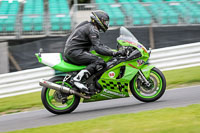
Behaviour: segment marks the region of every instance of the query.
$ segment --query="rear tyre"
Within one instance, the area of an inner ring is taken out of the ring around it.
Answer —
[[[45,108],[52,113],[57,114],[64,114],[69,113],[75,110],[79,104],[80,100],[80,97],[75,95],[68,94],[62,93],[59,91],[54,90],[49,88],[43,87],[42,89],[41,96],[42,102]],[[63,78],[65,77],[59,76],[55,77],[54,77],[47,81],[49,81],[58,84],[62,84]],[[70,84],[70,83],[65,82],[65,86],[72,88]]]
[[[166,80],[163,74],[159,69],[155,68],[153,68],[150,73],[150,77],[151,78],[147,79],[151,85],[148,88],[144,83],[143,84],[139,78],[139,75],[136,75],[133,79],[130,84],[130,89],[133,95],[134,96],[139,100],[145,102],[152,102],[157,100],[164,94],[166,87]]]

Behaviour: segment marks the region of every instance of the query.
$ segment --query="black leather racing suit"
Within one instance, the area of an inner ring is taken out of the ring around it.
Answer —
[[[64,56],[73,63],[77,65],[87,65],[87,67],[86,69],[92,74],[97,71],[98,71],[98,69],[106,66],[106,64],[103,59],[102,59],[99,57],[94,55],[89,52],[91,47],[93,46],[94,50],[98,53],[102,55],[112,56],[114,52],[108,47],[100,43],[99,32],[95,25],[91,22],[85,21],[81,23],[80,23],[71,34],[67,40],[65,46],[64,52]]]

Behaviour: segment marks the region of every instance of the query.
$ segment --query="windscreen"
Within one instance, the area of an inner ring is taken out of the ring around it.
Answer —
[[[127,29],[125,27],[121,27],[120,30],[120,37],[117,39],[121,40],[130,41],[131,42],[138,43],[138,41],[134,35]]]

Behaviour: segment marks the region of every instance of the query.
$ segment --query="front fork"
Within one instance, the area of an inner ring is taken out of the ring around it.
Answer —
[[[145,83],[146,86],[149,87],[150,87],[150,83],[149,82],[144,75],[141,70],[139,70],[139,74],[141,77],[140,81],[141,80],[144,84]]]

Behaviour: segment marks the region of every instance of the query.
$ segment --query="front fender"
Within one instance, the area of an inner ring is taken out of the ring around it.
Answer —
[[[142,72],[147,79],[150,77],[150,73],[151,69],[152,69],[156,66],[150,65],[144,65],[141,69]]]

